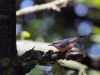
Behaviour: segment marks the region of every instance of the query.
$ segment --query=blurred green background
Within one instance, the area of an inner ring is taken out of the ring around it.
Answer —
[[[100,75],[100,71],[98,71],[98,69],[100,70],[100,0],[74,0],[70,2],[69,3],[66,7],[65,7],[61,9],[61,12],[59,12],[52,10],[47,10],[39,11],[34,13],[34,12],[23,16],[17,17],[16,18],[16,36],[17,40],[29,40],[43,42],[51,42],[62,39],[75,36],[78,35],[87,35],[87,37],[86,38],[82,40],[83,45],[84,43],[84,48],[87,52],[89,56],[91,59],[91,64],[94,68],[93,68],[88,71],[88,75]],[[16,0],[16,10],[30,6],[32,6],[36,4],[41,4],[52,1],[54,0]],[[32,71],[32,72],[27,75],[41,75],[40,68],[41,67],[36,66]],[[71,74],[67,74],[65,75],[69,75]],[[97,69],[94,69],[95,67]],[[40,74],[35,74],[38,73]],[[50,75],[49,72],[48,74]],[[72,75],[74,75],[73,73]]]

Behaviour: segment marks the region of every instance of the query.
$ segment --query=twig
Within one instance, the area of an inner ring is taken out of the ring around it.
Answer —
[[[39,5],[32,6],[21,9],[17,10],[16,12],[16,16],[19,16],[24,15],[30,13],[39,11],[48,9],[52,9],[57,11],[61,11],[60,10],[61,7],[65,7],[67,4],[69,0],[57,0],[47,3]]]

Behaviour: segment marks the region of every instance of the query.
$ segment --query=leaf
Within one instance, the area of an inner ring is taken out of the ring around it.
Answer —
[[[66,71],[61,67],[59,66],[61,65],[55,64],[52,66],[52,71],[53,75],[66,75]]]
[[[41,72],[38,64],[37,66],[36,64],[35,68],[34,68],[28,73],[25,75],[41,75]]]
[[[93,28],[93,33],[98,34],[100,34],[100,28],[95,26]]]
[[[29,38],[30,37],[30,33],[27,31],[22,31],[22,36],[23,34],[24,38]]]
[[[95,34],[91,36],[91,39],[93,42],[100,43],[100,34]]]

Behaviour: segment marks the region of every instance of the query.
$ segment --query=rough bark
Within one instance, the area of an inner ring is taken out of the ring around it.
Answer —
[[[21,70],[21,66],[20,68],[21,64],[18,62],[17,58],[18,60],[17,56],[16,43],[15,44],[16,40],[16,36],[15,32],[16,28],[15,23],[15,10],[14,12],[15,8],[15,6],[14,2],[15,4],[14,0],[1,0],[0,3],[0,75],[23,75]]]

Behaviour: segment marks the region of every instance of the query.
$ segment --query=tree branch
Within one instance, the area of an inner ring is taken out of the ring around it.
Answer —
[[[61,59],[61,60],[56,61],[62,66],[67,67],[73,69],[75,69],[79,71],[78,74],[79,75],[88,75],[86,73],[86,69],[89,68],[85,65],[73,60],[66,60],[68,61],[64,60]]]
[[[67,65],[68,63],[70,64],[73,64],[73,62],[71,63],[71,62],[69,63],[69,62],[67,63],[67,60],[73,60],[78,61],[82,60],[82,57],[83,59],[85,55],[83,51],[82,53],[81,50],[77,48],[72,48],[70,53],[69,54],[65,53],[58,52],[60,51],[55,48],[51,46],[48,46],[49,43],[45,43],[33,42],[33,43],[31,42],[30,46],[33,47],[35,47],[27,50],[23,50],[24,52],[23,51],[19,56],[19,61],[22,63],[24,72],[29,72],[31,68],[32,69],[36,64],[44,65],[57,63],[58,62],[61,66],[62,64],[63,63],[65,67],[69,67],[71,67],[70,66]],[[23,42],[27,45],[26,47],[25,44],[24,46],[20,45],[22,46],[17,45],[18,52],[20,52],[20,50],[22,51],[21,48],[18,47],[24,47],[25,47],[29,48],[29,47],[27,47],[28,46],[28,44],[30,44],[26,41]],[[83,65],[81,64],[78,65],[80,66],[76,67],[72,67],[71,65],[72,68],[74,68],[78,70],[83,73],[84,69],[83,71],[84,68],[80,68],[82,67],[80,65]],[[31,45],[32,44],[34,45],[32,46]],[[18,40],[17,43],[18,45]],[[22,48],[24,49],[26,48]],[[72,65],[74,66],[76,65]],[[83,70],[80,70],[81,69]]]
[[[24,15],[30,13],[39,11],[48,9],[52,9],[57,11],[61,11],[60,10],[61,7],[65,7],[68,3],[69,0],[57,0],[47,3],[39,5],[32,6],[21,9],[17,10],[16,12],[16,16],[19,16]]]

